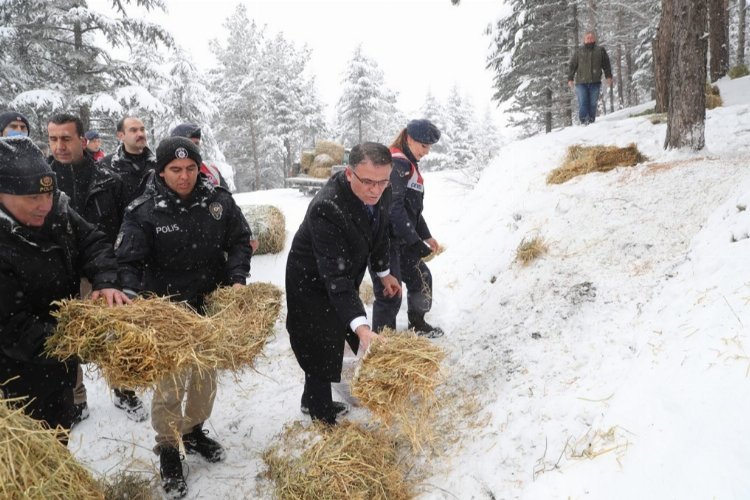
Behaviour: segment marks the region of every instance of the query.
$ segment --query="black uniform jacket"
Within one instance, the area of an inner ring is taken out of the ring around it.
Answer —
[[[101,166],[105,168],[113,171],[120,176],[124,184],[124,193],[127,204],[143,193],[144,189],[145,181],[149,174],[156,169],[156,156],[148,147],[144,149],[143,153],[145,160],[143,165],[139,165],[125,152],[122,142],[113,153],[104,157],[100,162]]]
[[[54,309],[51,302],[76,296],[79,291],[80,278],[84,276],[91,280],[94,290],[105,288],[119,288],[117,280],[117,266],[111,243],[107,242],[105,235],[87,222],[68,206],[67,195],[57,191],[53,207],[43,227],[35,229],[21,225],[0,205],[0,383],[16,376],[21,377],[10,384],[11,392],[39,396],[58,391],[61,385],[72,387],[75,381],[75,361],[67,364],[46,357],[43,353],[44,342],[54,329],[55,321],[49,313]]]
[[[131,203],[126,210],[122,227],[115,246],[123,288],[139,292],[146,291],[165,296],[173,296],[173,300],[186,301],[200,313],[205,296],[219,287],[238,283],[245,284],[250,270],[251,249],[249,245],[251,231],[240,209],[229,192],[222,188],[214,186],[203,176],[199,176],[197,185],[189,199],[183,201],[153,172],[147,181],[145,193]]]
[[[431,237],[430,231],[422,214],[424,206],[424,187],[415,160],[409,158],[411,152],[403,152],[395,148],[391,148],[393,159],[393,167],[390,180],[393,194],[390,216],[391,226],[391,235],[395,244],[399,243],[411,245]]]
[[[61,179],[66,177],[70,179],[69,185],[74,186],[78,184],[74,176],[83,169],[87,169],[88,182],[82,193],[73,188],[73,192],[66,192],[74,209],[89,222],[97,225],[99,230],[105,233],[109,242],[113,245],[122,223],[122,213],[130,200],[126,200],[123,182],[120,176],[95,162],[88,152],[86,153],[81,165],[64,165],[54,159],[50,164],[51,168],[57,175],[58,183],[62,184]]]
[[[358,340],[349,327],[350,321],[366,314],[359,296],[359,287],[369,261],[374,273],[389,269],[388,211],[390,206],[390,187],[386,190],[376,206],[378,223],[374,231],[364,204],[353,193],[343,171],[335,174],[311,201],[304,219],[294,238],[286,266],[287,326],[293,350],[302,369],[320,380],[340,381],[344,342],[348,338],[356,352]]]

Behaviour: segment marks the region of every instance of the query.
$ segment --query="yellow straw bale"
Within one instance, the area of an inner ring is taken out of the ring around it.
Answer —
[[[258,239],[259,243],[259,247],[254,253],[255,255],[266,254],[275,254],[283,251],[285,244],[285,218],[282,212],[276,207],[272,205],[248,205],[241,207],[242,212],[251,228],[254,238]]]
[[[575,177],[593,172],[607,172],[618,166],[633,166],[648,159],[639,152],[635,143],[623,148],[612,146],[591,146],[573,145],[569,147],[563,165],[549,173],[547,180],[547,184],[561,184]]]
[[[315,178],[326,179],[331,176],[332,171],[331,166],[327,167],[311,167],[308,171],[308,175]]]
[[[333,161],[332,165],[342,164],[344,156],[345,149],[343,145],[329,141],[320,141],[316,143],[315,151],[315,155],[325,154],[329,156]]]
[[[307,150],[301,152],[300,159],[300,164],[302,172],[307,172],[311,166],[313,162],[315,156],[315,152]]]

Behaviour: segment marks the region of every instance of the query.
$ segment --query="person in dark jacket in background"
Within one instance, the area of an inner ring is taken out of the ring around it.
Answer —
[[[583,45],[579,46],[569,61],[567,78],[569,87],[573,88],[574,84],[579,107],[579,120],[581,124],[586,125],[595,121],[597,110],[597,105],[600,93],[602,72],[604,72],[608,85],[612,86],[612,72],[609,58],[604,47],[596,44],[596,34],[592,31],[586,31],[583,38]]]
[[[86,149],[93,159],[96,162],[100,160],[106,156],[105,152],[101,149],[101,145],[102,141],[100,136],[98,132],[94,130],[90,130],[85,133],[86,145]]]
[[[221,285],[244,286],[249,275],[251,252],[248,242],[251,238],[251,231],[242,213],[229,192],[212,184],[198,173],[201,157],[198,149],[188,138],[172,137],[161,141],[157,148],[157,171],[149,175],[146,191],[129,205],[115,246],[124,290],[129,293],[150,292],[178,301],[185,301],[197,311],[203,314],[205,297]],[[210,417],[216,393],[216,372],[208,370],[201,371],[188,369],[175,376],[166,377],[157,383],[152,402],[151,417],[156,434],[155,452],[159,454],[162,486],[170,496],[179,498],[187,494],[187,486],[182,471],[178,435],[188,453],[197,453],[210,462],[218,462],[225,457],[223,446],[207,436],[202,424]]]
[[[55,308],[52,302],[73,297],[78,294],[81,276],[88,277],[93,287],[92,300],[104,297],[109,305],[126,303],[130,300],[118,290],[117,265],[112,247],[105,235],[78,215],[68,204],[68,197],[56,189],[55,176],[41,152],[28,138],[0,139],[0,389],[6,398],[27,398],[17,404],[26,404],[24,412],[52,427],[70,428],[73,420],[73,387],[75,382],[77,362],[73,360],[64,362],[48,357],[44,352],[44,343],[54,330],[57,321],[50,314]]]
[[[47,125],[49,147],[52,155],[51,167],[57,178],[58,188],[70,197],[70,204],[79,215],[105,233],[108,242],[113,245],[119,231],[126,202],[121,178],[115,173],[99,166],[85,148],[85,140],[82,122],[78,116],[62,113],[51,116]],[[130,419],[143,422],[148,416],[140,399],[131,389],[115,388],[113,398],[116,407],[123,410]],[[89,416],[86,393],[82,370],[79,365],[74,398],[76,413],[75,424]],[[90,283],[84,278],[81,284],[81,297],[86,299],[91,292]]]
[[[400,287],[396,278],[390,273],[389,260],[388,213],[390,200],[391,155],[386,146],[375,143],[363,143],[352,148],[347,169],[335,174],[311,201],[304,218],[293,240],[286,267],[287,326],[292,348],[299,364],[305,373],[305,384],[301,403],[312,419],[335,425],[337,415],[346,408],[332,401],[331,382],[340,382],[345,340],[356,353],[360,346],[365,351],[376,335],[371,329],[358,290],[369,263],[385,295],[399,295]]]
[[[432,308],[432,276],[429,269],[422,259],[438,249],[439,244],[433,237],[422,214],[424,201],[424,180],[418,168],[418,161],[428,153],[432,145],[440,139],[440,131],[428,119],[411,120],[389,147],[393,157],[393,170],[390,177],[393,194],[393,199],[390,211],[390,230],[392,238],[390,253],[391,273],[407,287],[408,328],[415,330],[419,335],[435,338],[443,336],[443,330],[426,322],[425,315]],[[373,277],[375,301],[373,305],[373,328],[378,332],[386,326],[396,330],[396,320],[401,304],[401,295],[386,295],[379,282]]]
[[[0,137],[29,136],[30,132],[30,127],[28,119],[22,114],[16,111],[8,111],[6,112],[0,113]]]
[[[101,163],[103,167],[112,170],[120,175],[124,183],[125,196],[128,202],[139,196],[143,190],[145,177],[156,168],[156,157],[148,146],[148,134],[142,121],[136,117],[126,116],[117,123],[117,136],[120,143],[113,153],[102,158]]]

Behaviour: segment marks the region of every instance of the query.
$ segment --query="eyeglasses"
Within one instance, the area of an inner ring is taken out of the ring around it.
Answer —
[[[367,187],[371,187],[386,188],[391,184],[389,179],[377,181],[370,179],[364,179],[358,176],[354,170],[350,168],[352,173],[361,183]]]

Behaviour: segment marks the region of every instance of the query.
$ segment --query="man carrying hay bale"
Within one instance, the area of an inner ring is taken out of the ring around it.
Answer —
[[[347,169],[335,174],[311,201],[304,219],[293,240],[286,266],[287,324],[291,345],[299,364],[305,373],[305,384],[301,402],[303,410],[307,409],[312,419],[333,425],[342,407],[332,401],[331,382],[340,382],[345,340],[356,353],[359,345],[365,350],[376,335],[368,323],[363,305],[357,292],[369,263],[386,296],[400,294],[400,285],[389,269],[388,213],[390,198],[391,155],[387,147],[376,143],[363,143],[352,148]]]
[[[250,270],[251,249],[248,244],[252,235],[245,219],[229,192],[199,176],[200,152],[191,140],[181,137],[171,137],[161,141],[157,149],[157,171],[149,176],[145,193],[132,202],[126,211],[123,224],[115,246],[124,288],[133,292],[149,292],[169,297],[175,301],[185,301],[203,315],[206,296],[222,285],[244,286]],[[210,462],[218,462],[225,457],[223,446],[207,436],[202,424],[210,417],[216,392],[216,371],[185,369],[173,377],[166,377],[157,384],[153,396],[151,417],[156,436],[155,452],[160,456],[160,472],[164,489],[172,498],[181,498],[187,494],[178,447],[181,441],[188,453],[197,453]]]
[[[422,214],[424,198],[424,182],[418,167],[418,161],[429,153],[431,145],[437,142],[441,135],[439,129],[427,119],[411,120],[389,147],[393,157],[393,170],[390,177],[393,197],[390,213],[391,236],[390,263],[394,276],[405,284],[407,289],[408,316],[409,328],[428,338],[437,338],[443,336],[443,329],[428,324],[424,317],[432,306],[432,276],[428,267],[422,259],[437,251],[440,245],[433,237]],[[379,332],[385,327],[396,330],[396,318],[401,306],[401,295],[384,295],[382,287],[373,275],[375,299],[373,307],[373,328]]]
[[[56,177],[42,154],[29,138],[0,139],[0,387],[6,398],[24,398],[25,413],[51,427],[70,428],[74,417],[73,392],[78,362],[74,360],[63,362],[49,358],[43,353],[45,340],[54,333],[55,323],[52,302],[78,295],[81,277],[89,278],[93,288],[92,299],[105,298],[109,305],[126,303],[130,300],[118,290],[117,265],[112,248],[105,235],[78,215],[68,204],[68,197],[56,189]]]

